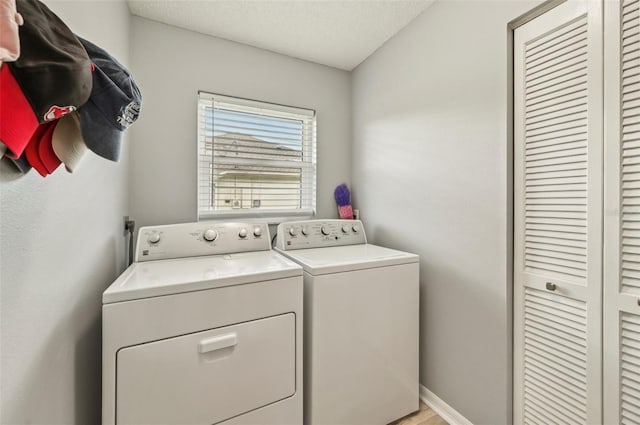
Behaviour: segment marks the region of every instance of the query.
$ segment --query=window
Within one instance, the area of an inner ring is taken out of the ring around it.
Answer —
[[[316,183],[316,120],[315,111],[200,92],[198,96],[198,219],[237,217],[265,217],[310,216],[315,213]]]

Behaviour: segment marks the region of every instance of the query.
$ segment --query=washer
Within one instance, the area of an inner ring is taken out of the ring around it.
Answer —
[[[312,220],[283,223],[278,226],[276,250],[304,267],[304,293],[305,325],[304,336],[305,366],[304,423],[315,425],[333,424],[366,425],[385,424],[419,409],[418,355],[419,345],[419,259],[417,255],[368,244],[362,222],[355,220]]]
[[[139,232],[134,263],[103,293],[103,424],[298,424],[302,422],[302,326],[303,284],[301,267],[271,250],[271,241],[267,224],[235,223],[188,223],[164,226],[142,227]]]

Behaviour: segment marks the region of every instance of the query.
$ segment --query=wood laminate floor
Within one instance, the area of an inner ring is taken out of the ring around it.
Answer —
[[[430,408],[421,402],[419,411],[412,414],[406,416],[393,422],[388,425],[447,425],[449,424],[440,417]]]

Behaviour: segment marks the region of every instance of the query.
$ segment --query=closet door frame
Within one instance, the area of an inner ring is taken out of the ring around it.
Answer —
[[[604,262],[603,279],[604,283],[603,346],[603,380],[604,392],[603,402],[604,424],[619,423],[620,407],[619,376],[620,372],[619,351],[619,315],[618,304],[620,273],[620,248],[619,239],[621,223],[620,200],[620,131],[621,127],[620,114],[621,105],[620,88],[620,42],[619,38],[620,28],[620,0],[607,0],[605,4],[604,65],[605,105],[604,109],[605,117],[604,139],[605,143],[604,159],[605,165],[605,180],[604,199],[605,203],[604,226]]]
[[[602,238],[603,222],[602,218],[603,192],[603,138],[602,35],[602,2],[587,2],[589,32],[588,37],[589,52],[588,57],[589,80],[588,105],[588,198],[587,203],[589,236],[587,240],[588,252],[588,263],[587,285],[582,288],[571,285],[565,289],[565,295],[570,298],[583,299],[588,305],[587,320],[587,356],[588,360],[587,417],[590,421],[602,419]],[[518,146],[517,137],[523,131],[522,124],[518,122],[518,116],[523,116],[524,111],[521,103],[515,101],[517,90],[523,90],[523,86],[519,86],[513,66],[514,83],[513,102],[513,179],[513,228],[514,232],[513,251],[513,325],[514,338],[513,387],[513,415],[514,423],[523,423],[522,409],[524,402],[522,391],[524,387],[523,375],[524,341],[524,272],[522,266],[524,262],[524,221],[516,218],[523,216],[524,196],[522,192],[524,185],[523,146]],[[557,8],[570,10],[577,2],[571,0],[545,9],[554,13]],[[533,283],[529,280],[527,286],[539,290],[545,290],[544,279],[534,279]],[[519,18],[517,28],[534,18],[526,16]],[[518,51],[512,49],[514,65],[521,56]],[[537,10],[532,11],[542,20],[548,19]],[[513,48],[518,48],[514,41]]]

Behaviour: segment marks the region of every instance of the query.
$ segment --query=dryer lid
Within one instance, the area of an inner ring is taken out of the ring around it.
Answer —
[[[370,244],[305,249],[282,252],[282,253],[301,265],[306,272],[315,275],[343,272],[419,262],[419,257],[415,254],[405,252]]]
[[[161,260],[137,263],[132,264],[103,294],[103,304],[202,290],[298,276],[302,276],[302,267],[272,251],[261,251],[179,259]]]

